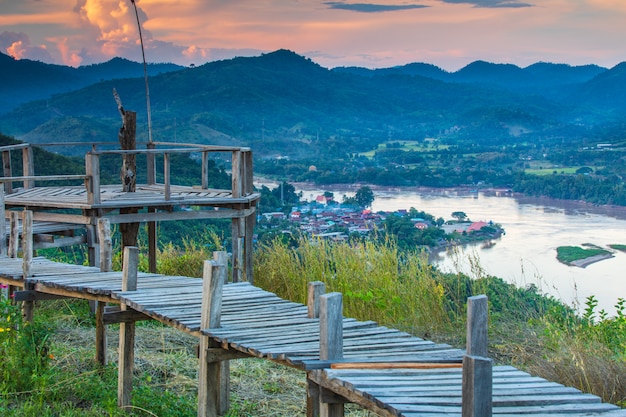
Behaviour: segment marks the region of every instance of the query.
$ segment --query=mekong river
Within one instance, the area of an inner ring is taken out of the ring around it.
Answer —
[[[584,268],[566,266],[556,260],[556,247],[561,246],[577,246],[588,242],[605,248],[610,244],[626,244],[626,207],[600,207],[578,202],[507,195],[497,196],[492,192],[471,192],[458,190],[380,189],[373,187],[375,198],[372,208],[375,212],[414,208],[448,220],[454,211],[464,211],[472,221],[483,220],[501,224],[507,233],[487,248],[480,244],[460,248],[454,253],[442,253],[430,260],[442,270],[449,272],[462,271],[474,276],[470,270],[468,258],[477,257],[485,274],[497,276],[522,287],[532,284],[536,285],[541,292],[553,295],[567,304],[583,310],[586,297],[593,295],[599,300],[599,307],[614,316],[617,298],[626,298],[626,253],[614,250],[614,257],[591,264]],[[357,189],[330,187],[323,190],[296,184],[296,190],[302,192],[302,200],[310,200],[326,190],[334,193],[336,201],[341,201],[344,195],[352,196]]]

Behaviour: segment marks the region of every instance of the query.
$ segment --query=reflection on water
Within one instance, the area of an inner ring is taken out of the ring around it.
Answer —
[[[372,208],[376,211],[391,211],[414,208],[449,220],[453,211],[464,211],[472,221],[482,220],[502,224],[507,234],[490,244],[477,244],[457,249],[449,253],[444,252],[433,255],[432,262],[440,269],[449,272],[463,272],[474,276],[478,274],[499,276],[510,282],[523,287],[533,284],[542,291],[559,298],[568,304],[577,307],[584,303],[588,296],[595,295],[599,302],[599,307],[614,315],[617,298],[626,298],[623,273],[626,269],[626,253],[616,251],[615,257],[580,268],[563,265],[556,260],[556,247],[578,245],[590,243],[606,248],[611,244],[626,244],[626,207],[595,206],[578,202],[518,196],[490,191],[472,192],[465,190],[431,190],[379,189],[372,187],[376,198]],[[335,193],[335,199],[340,202],[344,195],[353,196],[358,186],[326,189]],[[297,184],[297,191],[302,191],[305,199],[310,195],[317,195],[326,191],[316,188],[310,188]],[[472,267],[472,259],[479,260],[480,268]]]

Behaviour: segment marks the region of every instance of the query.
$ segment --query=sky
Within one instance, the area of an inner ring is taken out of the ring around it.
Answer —
[[[524,67],[537,62],[550,62],[577,65],[595,64],[610,68],[626,60],[626,0],[374,0],[336,1],[314,0],[133,0],[90,0],[0,0],[0,51],[17,59],[25,58],[63,65],[78,66],[102,62],[117,56],[140,62],[142,58],[135,6],[138,12],[147,62],[170,62],[187,66],[240,56],[254,56],[280,49],[288,49],[307,57],[324,67],[353,66],[384,68],[416,62],[430,63],[449,71],[455,71],[476,60],[498,63],[509,63]]]

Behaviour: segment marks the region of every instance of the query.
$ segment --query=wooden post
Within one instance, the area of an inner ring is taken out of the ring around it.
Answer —
[[[148,152],[146,156],[147,166],[147,184],[152,185],[156,184],[156,174],[155,153]],[[156,149],[156,145],[153,142],[149,142],[146,146],[148,150]]]
[[[225,414],[230,407],[229,395],[230,389],[230,361],[225,360],[220,362],[221,369],[220,370],[220,384],[221,388],[220,390],[219,407],[218,407],[220,415]],[[228,284],[228,253],[225,251],[215,251],[213,254],[214,260],[219,265],[225,266],[219,270],[220,276],[224,284]]]
[[[486,295],[468,297],[467,310],[467,354],[473,356],[488,357],[487,349],[488,347],[488,300]]]
[[[463,374],[462,397],[462,417],[492,417],[492,359],[475,356],[465,355],[463,359]]]
[[[170,153],[164,153],[164,197],[166,201],[171,199],[171,187],[170,170],[171,166],[170,161]]]
[[[99,218],[97,222],[98,228],[98,240],[100,248],[100,258],[99,267],[102,272],[108,272],[112,271],[112,240],[111,236],[110,223],[109,219],[105,218]]]
[[[241,151],[232,151],[232,165],[231,169],[232,181],[232,198],[240,198],[242,195],[242,189],[241,166]]]
[[[202,189],[208,189],[209,183],[208,174],[209,152],[207,151],[203,151],[201,155],[202,167],[201,176],[201,183]]]
[[[316,281],[308,283],[308,295],[307,299],[308,315],[309,318],[319,318],[320,304],[320,298],[325,292],[325,284],[320,281]]]
[[[254,284],[253,269],[253,243],[254,229],[256,222],[256,209],[254,212],[245,218],[245,234],[244,232],[243,260],[245,267],[245,271],[246,279],[250,284]]]
[[[8,178],[12,177],[11,156],[10,150],[2,151],[3,169],[3,176]],[[13,192],[12,187],[12,181],[8,181],[4,183],[4,190],[6,194],[10,194]]]
[[[342,303],[342,293],[332,292],[334,293],[325,294],[320,296],[320,360],[334,360],[343,358],[343,326]],[[340,402],[328,402],[325,398],[324,389],[320,387],[320,417],[342,417],[344,414],[344,404]]]
[[[4,197],[5,195],[4,187],[0,187],[0,255],[5,256],[7,255],[7,240],[6,219],[6,214]]]
[[[24,210],[22,213],[22,246],[23,268],[23,277],[25,280],[32,276],[31,267],[32,269],[33,245],[33,212],[29,210]]]
[[[16,211],[10,211],[10,232],[9,236],[8,257],[13,258],[18,257],[19,239],[19,219],[20,213]]]
[[[105,218],[99,218],[97,223],[98,227],[98,240],[100,248],[100,269],[103,273],[112,271],[112,243],[110,225],[110,221]],[[96,322],[96,334],[95,338],[96,348],[96,362],[102,366],[106,366],[107,362],[107,346],[106,327],[104,323],[104,312],[106,303],[101,301],[96,301],[96,310],[95,314]]]
[[[156,260],[158,236],[157,235],[157,223],[154,221],[149,221],[147,225],[148,239],[148,256],[149,272],[153,273],[157,273],[157,260]],[[154,207],[148,207],[148,213],[156,213],[157,209]]]
[[[220,404],[223,378],[221,374],[222,368],[219,362],[209,362],[207,357],[209,349],[220,347],[213,344],[210,337],[203,334],[200,338],[200,352],[198,378],[198,417],[214,417],[223,412],[224,404]],[[221,318],[222,295],[226,265],[221,265],[214,261],[207,260],[204,264],[203,281],[203,292],[201,316],[201,331],[219,327]]]
[[[29,210],[23,210],[22,227],[22,251],[23,261],[22,265],[23,269],[23,278],[25,282],[24,290],[33,290],[34,288],[28,279],[32,276],[33,235],[32,225],[33,219],[33,212]],[[25,322],[32,322],[34,313],[34,301],[24,301],[22,307],[22,313]]]
[[[34,166],[33,149],[30,145],[23,148],[22,150],[23,172],[24,177],[34,177]],[[35,184],[34,180],[24,180],[24,188],[27,189],[34,188]]]
[[[121,103],[118,103],[118,108],[122,117],[123,123],[118,135],[121,150],[136,150],[136,112],[126,110],[121,107]],[[122,167],[121,172],[122,190],[125,192],[136,192],[136,174],[137,170],[136,163],[136,154],[132,153],[122,155]],[[120,232],[122,236],[122,247],[133,246],[137,246],[137,238],[139,230],[139,223],[120,223]],[[120,208],[120,214],[133,214],[138,212],[138,208],[134,207]]]
[[[232,264],[232,282],[239,282],[243,280],[245,271],[243,263],[243,252],[244,247],[242,239],[245,233],[245,220],[241,218],[233,218],[231,222],[231,242]]]
[[[468,298],[467,327],[467,353],[463,359],[462,400],[462,417],[492,417],[492,360],[487,358],[488,346],[488,298],[484,295]]]
[[[135,322],[128,323],[120,322],[119,349],[118,378],[118,406],[122,409],[131,405],[133,367],[134,363],[134,350]],[[123,258],[122,291],[136,291],[137,285],[138,247],[128,247],[124,248]],[[126,304],[121,304],[120,309],[123,311],[127,310]]]
[[[99,155],[88,152],[85,158],[86,176],[87,174],[86,183],[88,204],[93,205],[100,204],[100,178]]]
[[[308,282],[308,294],[307,298],[308,316],[310,318],[319,318],[320,304],[320,298],[325,292],[325,285],[322,281]],[[320,414],[320,386],[316,383],[307,378],[306,394],[307,400],[307,417],[318,417]]]

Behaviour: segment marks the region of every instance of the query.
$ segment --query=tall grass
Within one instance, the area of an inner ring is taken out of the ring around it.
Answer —
[[[464,274],[444,274],[429,266],[423,254],[415,251],[403,252],[392,240],[337,243],[300,238],[293,247],[279,239],[255,249],[254,284],[285,298],[305,304],[308,282],[316,281],[326,282],[327,292],[336,291],[344,294],[344,316],[377,322],[461,347],[464,343],[465,310],[467,297],[483,293],[489,296],[490,329],[490,355],[499,363],[508,363],[526,370],[536,375],[601,396],[604,400],[626,407],[626,301],[619,300],[616,317],[608,317],[603,311],[597,312],[595,298],[588,298],[584,312],[580,315],[559,301],[541,294],[535,286],[520,288],[486,274],[478,259],[473,259],[471,277]],[[171,275],[201,276],[203,261],[212,257],[212,251],[221,249],[220,239],[209,233],[203,241],[187,241],[181,246],[167,245],[158,252],[158,272]],[[53,371],[55,380],[63,371],[38,364],[27,371],[22,383],[37,383],[39,387],[47,385]],[[8,356],[19,355],[12,326],[0,320],[2,354]],[[269,415],[246,400],[249,394],[239,393],[231,416],[246,415]],[[95,401],[94,396],[75,387],[71,392],[58,391],[57,399],[74,396]],[[149,388],[157,377],[151,371],[144,387],[148,405],[153,395]],[[108,396],[104,401],[108,415],[115,415],[115,397]],[[262,386],[267,393],[284,391],[279,383]],[[13,312],[9,321],[16,320],[14,311],[5,303],[4,313]],[[36,358],[47,360],[37,349],[29,348]],[[86,315],[76,325],[83,326],[91,323]],[[15,392],[17,388],[4,386],[1,391]],[[147,259],[142,256],[142,268],[147,268]],[[92,384],[99,386],[106,383],[93,380]],[[0,414],[6,411],[0,400]],[[180,406],[181,411],[188,408],[189,404]],[[175,403],[175,392],[169,401]],[[89,388],[96,392],[104,388]]]
[[[344,297],[344,315],[363,320],[373,320],[383,324],[412,329],[425,333],[447,329],[451,323],[445,306],[444,289],[434,269],[429,266],[423,254],[416,252],[400,252],[393,241],[378,242],[372,241],[345,243],[332,243],[322,240],[311,240],[300,238],[297,246],[293,248],[279,238],[256,251],[254,273],[255,284],[284,298],[306,304],[308,282],[321,281],[325,283],[327,292],[341,292]]]

